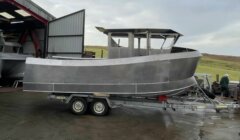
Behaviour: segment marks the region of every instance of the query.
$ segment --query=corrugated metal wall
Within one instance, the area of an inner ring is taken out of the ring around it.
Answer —
[[[81,53],[82,51],[82,38],[80,37],[56,37],[52,38],[49,38],[49,47],[48,51],[50,52],[61,53],[71,53],[76,52],[77,54],[77,52]]]
[[[84,42],[84,28],[85,20],[84,22],[85,15],[85,11],[83,10],[78,12],[77,12],[55,20],[50,22],[49,24],[48,43],[48,53],[51,54],[63,54],[64,57],[64,54],[82,54]]]
[[[58,19],[52,22],[50,22],[49,27],[49,36],[53,36],[68,35],[83,35],[83,24],[84,13],[82,12],[78,13],[76,13],[72,15]]]

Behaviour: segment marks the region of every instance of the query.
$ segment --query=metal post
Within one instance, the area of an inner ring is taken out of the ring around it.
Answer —
[[[48,47],[49,39],[49,26],[48,24],[45,28],[44,37],[44,45],[45,43],[44,48],[44,54],[43,58],[50,57],[47,55],[49,55],[48,51],[50,51],[48,49],[49,45]]]
[[[141,52],[140,54],[141,44],[141,38],[138,38],[138,54],[140,57]]]
[[[112,39],[111,41],[112,38],[111,33],[108,33],[108,47],[113,47],[111,46],[112,44]]]
[[[118,39],[118,42],[117,47],[120,47],[120,39]]]
[[[101,58],[103,58],[103,50],[101,50]]]
[[[178,40],[180,36],[176,36],[173,41],[171,45],[169,47],[171,48],[175,45]]]
[[[134,56],[134,34],[132,33],[128,33],[128,48],[129,46],[131,56]]]
[[[163,47],[166,41],[166,38],[165,38],[163,43],[160,49],[161,53],[163,52]]]
[[[147,44],[147,55],[150,55],[151,53],[151,39],[150,41],[151,36],[150,33],[147,33],[147,42],[146,40]]]
[[[107,48],[109,53],[108,54],[108,58],[110,58],[110,47],[112,47],[112,33],[108,33],[108,48]]]
[[[171,51],[173,47],[176,43],[180,36],[178,35],[179,36],[175,36],[174,39],[170,45],[169,47],[168,45],[169,49],[165,52],[167,53],[171,53]]]

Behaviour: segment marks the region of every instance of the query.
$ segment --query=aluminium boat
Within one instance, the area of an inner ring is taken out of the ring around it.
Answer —
[[[3,79],[23,79],[24,75],[25,65],[25,61],[28,56],[29,58],[29,55],[18,54],[14,53],[4,53],[0,52],[0,71],[1,69],[0,78]]]
[[[183,35],[170,29],[106,29],[99,27],[96,28],[108,36],[108,59],[89,59],[65,57],[56,57],[51,59],[27,58],[23,87],[24,91],[46,92],[64,94],[77,93],[75,94],[88,93],[102,93],[112,95],[159,95],[168,94],[174,91],[187,88],[191,86],[196,85],[196,81],[194,75],[201,54],[197,51],[192,49],[177,47],[175,45],[177,40]],[[122,39],[123,38],[127,39],[128,47],[122,47],[119,40],[115,42],[116,38]],[[155,45],[154,40],[162,40],[161,44]]]
[[[2,30],[0,30],[0,69],[0,79],[23,79],[25,66],[25,61],[27,57],[30,57],[30,55],[26,55],[19,53],[21,46],[22,45],[16,42],[6,42],[4,38]],[[15,49],[15,53],[14,51]]]

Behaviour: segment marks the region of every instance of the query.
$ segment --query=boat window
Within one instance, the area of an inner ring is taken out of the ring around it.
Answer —
[[[151,48],[154,49],[161,49],[162,44],[164,43],[164,39],[156,39],[152,38],[151,41]]]
[[[112,39],[112,45],[110,46],[115,47],[128,47],[128,38],[115,37],[113,38]]]
[[[167,38],[162,44],[161,48],[159,49],[161,49],[161,53],[170,53],[171,52],[171,48],[174,46],[172,46],[174,41],[174,38]]]

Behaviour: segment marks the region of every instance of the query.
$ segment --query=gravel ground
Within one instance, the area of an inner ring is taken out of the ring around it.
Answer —
[[[70,113],[66,105],[60,102],[47,100],[47,94],[39,93],[24,93],[20,90],[16,91],[11,91],[10,93],[0,92],[0,140],[43,140],[47,139],[68,140],[77,140],[81,139],[85,140],[102,139],[107,140],[118,139],[125,140],[129,139],[134,140],[149,140],[153,139],[174,140],[231,140],[240,140],[240,112],[239,110],[228,112],[215,113],[213,112],[197,112],[163,111],[146,109],[122,108],[113,109],[109,115],[104,117],[98,117],[90,115],[77,116]]]

